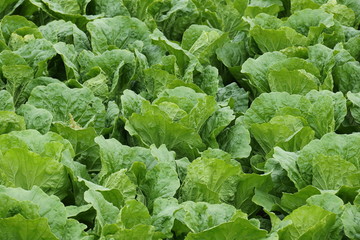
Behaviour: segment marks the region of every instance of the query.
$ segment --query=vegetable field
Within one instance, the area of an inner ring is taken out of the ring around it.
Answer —
[[[360,236],[360,0],[0,0],[0,240],[357,240]]]

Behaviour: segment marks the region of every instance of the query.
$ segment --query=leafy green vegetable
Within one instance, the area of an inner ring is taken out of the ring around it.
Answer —
[[[354,0],[5,0],[0,2],[0,239],[117,240],[215,240],[252,239],[257,240],[360,239],[360,134],[360,1]]]

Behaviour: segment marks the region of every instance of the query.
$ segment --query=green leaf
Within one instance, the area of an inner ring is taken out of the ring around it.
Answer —
[[[335,223],[336,215],[321,208],[317,206],[303,206],[293,211],[290,215],[289,215],[284,218],[283,222],[290,220],[293,222],[291,224],[286,226],[278,231],[280,239],[296,238],[297,239],[305,239],[314,237],[319,238],[325,239],[330,237],[330,230],[334,223]]]
[[[93,15],[104,15],[104,17],[113,17],[121,15],[124,16],[129,16],[129,14],[128,10],[125,6],[122,1],[110,0],[111,1],[105,0],[97,0],[93,1],[90,1],[89,5],[86,8],[91,9],[90,14]]]
[[[4,76],[7,80],[7,90],[12,94],[14,101],[15,106],[18,106],[26,101],[22,95],[22,93],[30,81],[33,79],[34,75],[33,69],[26,65],[7,65],[2,67],[2,71],[4,75]]]
[[[97,144],[96,144],[94,140],[97,134],[94,128],[78,129],[74,129],[70,127],[60,123],[55,123],[52,130],[56,132],[71,143],[75,153],[75,160],[85,165],[89,171],[99,171],[101,167],[100,166],[100,159],[99,148]]]
[[[306,121],[315,132],[315,137],[320,137],[329,132],[334,131],[335,125],[335,118],[338,122],[342,121],[344,108],[344,102],[340,95],[327,94],[327,92],[321,93],[312,92],[308,96],[308,98],[298,95],[290,95],[286,93],[273,92],[268,94],[263,94],[254,100],[251,106],[245,114],[244,119],[245,124],[250,127],[255,123],[268,123],[275,116],[291,115],[304,118]],[[337,115],[335,117],[335,110]]]
[[[202,138],[207,145],[211,147],[217,148],[218,146],[218,142],[217,144],[216,138],[235,118],[236,117],[232,114],[234,113],[229,107],[227,107],[219,109],[207,120],[202,128],[201,133]]]
[[[308,46],[308,39],[304,36],[293,29],[284,25],[285,24],[275,17],[262,13],[255,17],[255,19],[247,19],[250,23],[251,27],[250,34],[254,39],[260,49],[263,53],[268,52],[278,51],[292,46]]]
[[[327,190],[338,190],[341,186],[345,186],[356,187],[360,186],[359,175],[360,177],[360,172],[355,165],[345,160],[340,157],[318,155],[316,161],[313,162],[313,174],[312,185],[320,189]]]
[[[117,16],[113,18],[108,18],[98,19],[94,21],[88,23],[87,28],[91,36],[91,43],[94,53],[101,53],[115,48],[122,49],[129,47],[133,42],[137,41],[149,41],[149,37],[150,33],[147,27],[144,23],[139,20],[135,18],[131,18],[127,16]]]
[[[292,46],[308,46],[308,39],[304,36],[302,34],[298,33],[293,29],[289,27],[284,26],[277,29],[264,29],[259,26],[254,26],[250,32],[256,42],[263,53],[268,52],[278,51]]]
[[[153,17],[156,23],[160,30],[164,33],[167,38],[174,40],[180,40],[183,34],[188,27],[193,24],[197,21],[199,17],[199,13],[196,6],[192,1],[188,0],[175,1],[173,0],[162,1],[154,2],[148,7],[148,11]]]
[[[291,94],[305,94],[314,89],[317,90],[318,88],[318,81],[316,77],[302,70],[290,71],[286,69],[283,69],[279,71],[271,71],[269,74],[269,83],[271,91],[278,92],[287,92]]]
[[[77,54],[74,46],[69,44],[66,44],[62,42],[53,45],[54,48],[57,53],[61,56],[63,63],[65,66],[66,75],[66,79],[79,79],[79,73],[77,64],[77,60],[78,54]]]
[[[208,64],[212,62],[212,58],[214,58],[215,53],[216,49],[224,44],[227,39],[227,35],[219,30],[210,28],[206,26],[193,24],[183,34],[181,46],[188,51],[196,56],[202,64]]]
[[[187,174],[184,184],[181,190],[182,192],[182,199],[196,201],[206,201],[212,203],[218,203],[220,199],[224,201],[228,201],[234,197],[236,181],[242,172],[240,165],[235,165],[231,162],[227,162],[223,160],[211,158],[210,159],[202,158],[198,158],[191,163],[188,167]]]
[[[61,82],[57,79],[50,77],[39,77],[35,78],[27,84],[28,85],[24,88],[23,93],[24,98],[28,99],[31,93],[31,92],[35,87],[40,86],[46,86],[52,83],[59,83]]]
[[[325,167],[327,170],[329,167],[324,166],[326,161],[331,161],[336,162],[336,160],[347,161],[353,165],[345,164],[352,170],[354,165],[359,170],[360,163],[359,159],[356,153],[359,150],[355,147],[360,139],[358,134],[342,135],[332,133],[326,135],[319,140],[314,140],[301,150],[299,153],[297,164],[303,178],[307,183],[311,182],[313,178],[312,171],[312,167],[317,164],[317,160],[320,155],[324,155],[323,160],[318,163],[321,164],[317,167]],[[334,181],[338,178],[331,177],[329,180]],[[340,176],[344,174],[344,171],[339,171]],[[353,154],[347,154],[351,152]],[[346,176],[349,174],[345,174],[345,178]],[[335,165],[334,167],[339,168]]]
[[[338,129],[344,120],[347,113],[347,107],[346,100],[343,94],[339,92],[335,93],[325,90],[321,90],[323,91],[311,91],[305,96],[313,103],[314,103],[324,96],[328,96],[332,98],[333,103],[332,103],[334,111],[335,129],[335,130]]]
[[[1,145],[0,146],[0,150],[3,154],[4,153],[10,149],[13,148],[27,148],[27,144],[23,141],[16,137],[8,134],[3,134],[1,135],[0,136],[0,141]]]
[[[359,17],[360,9],[360,3],[358,1],[354,0],[339,0],[338,3],[341,4],[342,4],[353,10],[355,14],[356,18],[355,24],[357,27],[360,22],[360,15]]]
[[[122,169],[129,169],[134,162],[141,162],[146,163],[146,166],[149,167],[155,165],[155,158],[151,154],[150,150],[145,148],[137,147],[130,147],[122,144],[114,139],[108,139],[106,140],[102,137],[96,137],[95,142],[99,145],[100,149],[100,155],[102,166],[100,174],[100,178],[109,175],[118,171]]]
[[[254,17],[258,14],[263,12],[266,13],[273,15],[276,15],[279,11],[283,9],[283,5],[282,1],[278,0],[267,0],[263,1],[259,0],[251,0],[250,4],[248,6],[245,11],[245,16],[249,16]]]
[[[72,159],[73,154],[73,150],[70,143],[59,135],[53,132],[49,132],[43,135],[39,132],[35,130],[30,130],[19,131],[15,131],[8,134],[17,138],[27,144],[27,148],[33,152],[37,153],[44,157],[49,157],[59,161],[69,157]]]
[[[123,93],[122,97],[121,95],[121,104],[122,104],[121,108],[122,114],[125,118],[129,118],[133,113],[141,113],[141,106],[143,101],[145,101],[145,99],[139,95],[138,95],[134,92],[130,90],[126,90]]]
[[[43,192],[40,188],[35,186],[29,191],[19,188],[6,188],[2,186],[0,189],[1,194],[5,194],[14,199],[18,201],[30,203],[36,205],[39,214],[41,218],[47,219],[47,223],[50,228],[55,235],[59,238],[69,239],[71,238],[65,238],[66,234],[73,233],[74,228],[79,227],[79,223],[75,220],[72,220],[72,225],[71,229],[67,224],[68,223],[65,206],[62,204],[58,198],[54,196],[50,196]],[[80,238],[76,238],[74,233],[73,239],[82,239]]]
[[[160,198],[166,198],[173,197],[177,191],[180,186],[180,183],[177,172],[175,170],[172,166],[166,163],[158,163],[155,167],[147,171],[144,181],[139,186],[142,191],[147,199],[149,209],[152,209],[152,206],[155,199]]]
[[[360,120],[360,94],[358,93],[347,92],[347,97],[351,103],[350,110],[352,116],[354,117],[355,121],[359,122]]]
[[[250,131],[253,136],[265,152],[265,153],[269,153],[276,146],[282,146],[284,150],[291,151],[296,151],[302,148],[311,141],[314,137],[314,131],[309,127],[304,124],[304,119],[296,117],[289,115],[283,116],[277,116],[271,119],[268,123],[256,124],[251,125]]]
[[[13,98],[11,94],[7,91],[5,90],[1,90],[0,93],[0,102],[3,104],[0,107],[0,111],[13,111],[15,110]]]
[[[249,56],[246,35],[244,34],[239,34],[233,41],[225,43],[224,45],[216,50],[216,53],[218,60],[222,62],[229,70],[234,76],[238,81],[242,77],[238,76],[241,69],[241,65],[246,61]]]
[[[102,185],[107,188],[112,189],[116,189],[120,191],[123,196],[125,200],[128,199],[134,199],[136,195],[137,186],[132,182],[130,178],[126,175],[127,171],[123,169],[114,173],[113,173],[107,177],[102,181]]]
[[[123,2],[126,7],[129,11],[131,15],[132,16],[144,21],[147,16],[147,9],[149,5],[154,1],[152,0],[123,0]]]
[[[287,19],[286,25],[287,25],[303,35],[309,38],[310,43],[314,43],[319,37],[324,30],[324,29],[332,27],[335,23],[332,14],[326,13],[325,11],[318,9],[304,9],[296,12]]]
[[[210,96],[206,96],[206,97],[202,99],[198,99],[197,103],[196,104],[186,116],[182,118],[179,122],[186,127],[192,128],[199,132],[207,120],[215,111],[217,107],[216,106],[216,102],[214,98]],[[175,89],[178,90],[180,89]]]
[[[119,228],[118,226],[117,229],[115,233],[113,234],[106,234],[106,238],[104,239],[111,239],[124,240],[128,239],[141,240],[149,240],[158,239],[159,237],[157,233],[155,231],[154,227],[149,225],[138,225],[131,229]]]
[[[79,4],[86,1],[78,1],[76,0],[70,1],[67,4],[61,1],[57,0],[52,1],[48,0],[44,0],[43,2],[51,9],[54,11],[57,11],[69,14],[80,14],[81,12],[81,7],[83,7]]]
[[[3,2],[2,3],[0,6],[0,17],[2,20],[4,16],[7,15],[12,14],[15,9],[20,6],[23,2],[23,0],[7,0]]]
[[[25,125],[25,121],[23,117],[18,115],[13,112],[7,111],[0,111],[0,134],[3,134],[8,133],[12,131],[16,131],[23,130],[26,128]]]
[[[332,193],[326,192],[323,193],[319,195],[312,196],[307,200],[308,204],[313,205],[319,206],[326,210],[337,214],[338,215],[336,219],[335,224],[332,226],[330,239],[338,239],[342,237],[343,235],[343,223],[341,222],[340,215],[343,213],[344,209],[344,203],[341,198]]]
[[[252,199],[255,193],[255,188],[265,192],[269,192],[272,188],[271,176],[269,174],[265,175],[261,175],[253,173],[254,174],[242,174],[240,177],[236,187],[236,192],[233,200],[235,207],[240,209],[245,212],[249,214],[249,215],[254,213],[260,208],[253,203]]]
[[[76,25],[70,22],[67,22],[63,20],[54,20],[45,25],[39,27],[39,31],[40,30],[44,38],[55,44],[55,43],[62,42],[73,45],[77,51],[89,49],[90,45],[89,41],[85,33],[79,29]]]
[[[344,203],[341,198],[333,194],[328,192],[325,192],[319,195],[315,195],[310,197],[306,200],[309,205],[314,205],[319,206],[326,210],[337,214],[341,214],[343,211],[344,206],[343,208]]]
[[[281,148],[275,147],[273,156],[274,160],[275,161],[279,163],[284,170],[286,170],[288,176],[299,190],[305,187],[307,184],[304,178],[301,173],[301,168],[300,170],[297,163],[298,161],[298,155],[295,153],[283,151]]]
[[[349,61],[336,67],[334,71],[334,79],[340,91],[344,93],[344,94],[349,91],[354,92],[356,93],[360,91],[360,87],[358,83],[353,79],[356,79],[360,74],[360,63],[356,61]]]
[[[109,92],[109,88],[107,84],[107,77],[103,74],[101,73],[96,76],[92,78],[86,80],[83,84],[83,86],[90,89],[94,94],[97,97],[104,101],[104,100],[108,98],[110,94]]]
[[[53,118],[52,114],[48,111],[44,109],[34,107],[33,105],[25,104],[23,105],[22,105],[17,109],[17,113],[23,116],[25,120],[27,130],[28,129],[33,129],[37,130],[41,133],[43,134],[47,133],[50,129]]]
[[[222,88],[220,88],[216,95],[217,99],[218,102],[222,105],[227,105],[237,114],[244,113],[248,108],[248,91],[247,93],[244,89],[237,87],[239,86],[235,83],[231,83]]]
[[[341,217],[342,222],[344,226],[344,229],[345,235],[351,239],[355,239],[360,237],[360,230],[359,226],[360,216],[360,209],[359,205],[354,205],[346,204],[345,207],[344,212]]]
[[[39,155],[24,149],[18,149],[14,148],[7,151],[0,161],[1,168],[7,181],[9,181],[13,186],[20,187],[28,190],[35,186],[40,186],[45,192],[63,197],[67,195],[67,190],[69,183],[67,176],[67,173],[63,165],[53,159],[39,156]]]
[[[7,218],[12,217],[17,215],[21,215],[26,218],[29,219],[34,219],[40,217],[38,211],[38,206],[30,202],[26,201],[19,201],[1,192],[0,197],[1,206],[0,209],[0,217],[3,218]]]
[[[318,0],[295,0],[291,1],[291,10],[293,13],[297,11],[309,8],[310,9],[317,9],[321,6],[320,4],[326,1]]]
[[[193,82],[197,85],[207,94],[213,96],[215,96],[218,90],[219,80],[218,76],[219,72],[219,70],[218,69],[214,67],[209,65],[205,67],[201,66],[203,65],[197,64],[195,71],[191,74],[193,74]],[[185,77],[184,81],[187,81]]]
[[[332,90],[334,86],[333,85],[333,78],[331,72],[335,64],[335,60],[333,50],[325,46],[320,44],[316,44],[316,45],[308,47],[309,51],[308,54],[309,56],[308,60],[313,64],[320,70],[321,76],[319,79],[323,85],[322,89]],[[326,83],[327,79],[329,81],[330,79],[330,83]],[[329,86],[326,85],[328,84]]]
[[[94,78],[102,78],[102,81],[106,83],[109,89],[104,91],[109,91],[109,97],[112,99],[117,99],[119,96],[119,92],[122,92],[124,89],[129,88],[129,85],[133,79],[135,72],[135,59],[134,54],[127,50],[114,49],[97,55],[89,51],[82,51],[79,55],[77,59],[80,69],[80,73],[84,80],[90,80]],[[92,90],[94,88],[89,88]],[[90,84],[88,83],[83,85]]]
[[[331,1],[321,6],[321,9],[323,9],[327,12],[333,14],[335,19],[341,23],[342,25],[349,26],[353,26],[355,21],[355,14],[353,10],[345,5],[339,4],[333,1],[332,3]]]
[[[282,110],[286,111],[290,111],[290,108],[294,109],[294,113],[291,115],[295,115],[295,109],[297,109],[296,113],[301,116],[308,111],[309,107],[309,100],[299,95],[291,95],[287,93],[282,93],[274,92],[266,94],[268,93],[263,94],[254,100],[250,108],[246,112],[244,116],[244,121],[247,126],[251,126],[251,124],[256,123],[262,123],[269,122],[279,111],[279,116]]]
[[[55,50],[53,47],[52,43],[44,39],[37,39],[32,41],[31,41],[16,51],[14,52],[24,58],[26,60],[27,64],[33,68],[35,73],[35,77],[47,75],[47,71],[48,61],[53,58],[56,54]]]
[[[119,209],[124,205],[124,199],[121,193],[118,189],[109,189],[101,185],[99,185],[83,178],[79,176],[78,178],[79,182],[83,182],[88,189],[92,191],[96,191],[97,192],[93,195],[97,195],[98,192],[102,195],[96,200],[103,201],[100,199],[104,198],[107,202],[111,204],[115,207]]]
[[[324,94],[324,96],[318,99],[314,102],[309,110],[312,114],[308,117],[308,121],[310,125],[315,131],[318,138],[322,136],[327,133],[332,132],[335,130],[334,110],[334,106],[333,99],[329,96],[325,96]]]
[[[186,156],[192,159],[196,156],[198,150],[202,150],[204,146],[200,137],[195,130],[173,121],[163,112],[157,107],[146,104],[145,107],[143,104],[143,110],[141,114],[133,113],[126,123],[125,128],[131,135],[140,137],[141,141],[148,145],[155,144],[157,147],[164,143],[170,150],[174,150],[180,157]]]
[[[154,201],[153,208],[152,220],[152,224],[157,229],[155,230],[160,231],[170,237],[172,236],[172,235],[171,231],[174,225],[175,217],[175,212],[180,209],[180,204],[179,206],[177,199],[173,198],[164,199],[160,198],[159,198]]]
[[[169,40],[165,37],[163,33],[156,29],[150,37],[151,37],[153,43],[159,46],[163,49],[175,56],[176,60],[176,64],[177,64],[179,68],[179,72],[184,75],[184,79],[186,77],[192,78],[193,73],[195,66],[197,62],[196,58],[189,52],[185,50],[178,44]],[[187,76],[188,74],[192,76]]]
[[[65,230],[63,235],[63,239],[70,240],[75,239],[79,239],[79,240],[88,238],[88,235],[83,231],[86,229],[86,225],[78,222],[77,220],[73,219],[68,219],[66,223],[66,225]]]
[[[315,195],[321,194],[320,193],[320,191],[316,188],[310,185],[309,185],[304,188],[300,189],[298,192],[294,193],[283,193],[283,195],[281,199],[281,206],[286,212],[290,213],[294,210],[306,204],[307,199]]]
[[[35,28],[38,26],[32,22],[28,20],[24,17],[23,16],[19,16],[13,15],[15,16],[6,16],[2,18],[1,24],[1,28],[2,34],[6,43],[9,41],[11,34],[17,30],[25,27]],[[10,1],[8,0],[6,0],[6,2],[1,3],[4,4],[2,3],[7,3]],[[10,0],[11,1],[14,2],[14,0]]]
[[[268,92],[271,90],[267,81],[267,75],[271,66],[275,63],[285,58],[285,55],[279,52],[273,52],[271,53],[266,53],[262,55],[255,59],[250,58],[243,63],[241,72],[245,74],[248,78],[247,80],[259,93]]]
[[[247,158],[250,154],[252,149],[251,150],[250,142],[251,140],[249,131],[240,123],[236,123],[235,125],[227,128],[221,133],[217,139],[221,150],[223,150],[230,153],[233,157],[239,159],[243,158]]]
[[[158,94],[166,89],[167,86],[174,82],[179,80],[175,75],[171,74],[165,70],[152,68],[149,68],[144,70],[144,75],[145,79],[144,79],[147,92],[153,98],[151,99],[155,99]]]
[[[86,88],[76,89],[71,89],[60,83],[53,83],[46,86],[40,86],[34,89],[31,94],[27,103],[39,108],[47,109],[53,116],[53,121],[60,121],[76,129],[77,128],[81,127],[85,128],[92,125],[99,133],[104,128],[105,120],[105,108],[100,99],[96,98],[90,90]]]
[[[233,206],[225,204],[211,204],[204,202],[195,202],[187,201],[180,204],[180,209],[175,212],[175,218],[187,226],[192,232],[196,233],[201,232],[205,230],[210,229],[219,225],[227,222],[231,220],[236,211],[236,210]]]
[[[118,208],[116,207],[111,203],[107,201],[101,193],[92,189],[88,189],[84,194],[84,197],[85,201],[91,204],[96,211],[96,223],[100,225],[101,228],[107,224],[111,224],[116,222],[117,216],[120,212]]]
[[[36,39],[40,39],[43,38],[40,32],[37,28],[29,27],[24,27],[16,30],[11,34],[8,44],[9,48],[13,50],[17,50],[30,42]]]
[[[265,211],[275,211],[281,209],[279,206],[280,200],[281,199],[277,197],[262,190],[255,188],[255,193],[252,199],[253,202],[258,205],[264,208]]]
[[[46,218],[26,219],[21,215],[17,215],[10,218],[6,218],[0,219],[0,229],[1,233],[0,239],[9,239],[30,240],[30,239],[37,240],[54,240],[58,239],[50,230],[49,226],[48,226]]]
[[[237,240],[243,239],[245,238],[251,240],[261,239],[266,237],[267,233],[265,230],[261,230],[253,225],[249,220],[241,218],[237,218],[235,221],[231,221],[220,225],[214,228],[209,229],[199,233],[189,233],[185,239],[188,240],[208,240],[216,238],[217,239],[224,239],[228,240],[232,239]]]
[[[130,229],[138,225],[144,224],[146,225],[150,225],[151,217],[145,205],[144,205],[140,202],[136,200],[128,200],[125,205],[121,210],[119,216],[119,223],[125,228]]]

